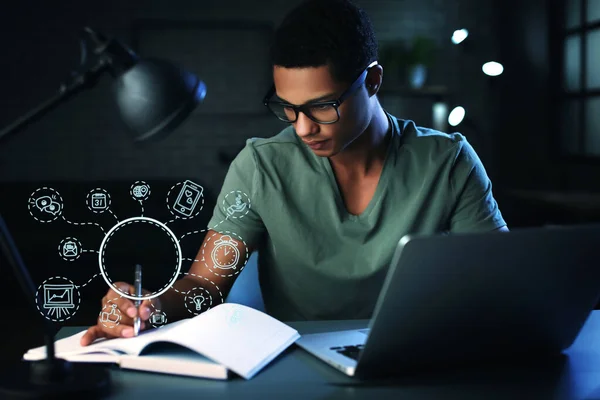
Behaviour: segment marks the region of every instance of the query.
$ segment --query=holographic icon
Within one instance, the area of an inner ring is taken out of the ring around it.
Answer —
[[[28,203],[28,209],[31,216],[37,221],[43,223],[51,222],[57,219],[61,216],[64,206],[63,200],[57,191],[48,187],[43,187],[34,191],[30,196]]]
[[[61,241],[58,247],[59,255],[66,261],[74,261],[80,257],[82,253],[82,246],[80,242],[76,238],[72,237],[67,237]]]
[[[61,318],[70,314],[70,310],[74,308],[73,297],[74,284],[43,284],[44,296],[44,301],[43,308],[48,309],[48,315],[57,318]]]
[[[193,288],[186,292],[184,301],[187,310],[193,315],[197,315],[211,308],[213,301],[211,293],[205,288],[201,286]]]
[[[99,188],[95,188],[89,192],[86,198],[86,201],[88,208],[91,211],[95,213],[102,213],[110,208],[111,200],[109,195],[107,191],[103,189]]]
[[[107,208],[107,198],[106,194],[102,193],[94,193],[92,196],[92,201],[91,205],[92,209],[97,210],[103,210]]]
[[[61,205],[50,196],[42,196],[35,201],[35,206],[41,211],[49,214],[54,215],[58,214],[61,210]]]
[[[76,243],[72,241],[68,241],[63,244],[63,256],[66,257],[76,257],[79,253]]]
[[[242,197],[241,194],[238,194],[235,199],[235,204],[232,205],[227,208],[227,215],[231,216],[232,215],[236,213],[240,213],[244,211],[245,210],[247,205],[246,203],[242,201]]]
[[[46,280],[38,287],[35,298],[38,311],[46,318],[52,321],[59,322],[64,321],[70,318],[75,314],[79,307],[80,301],[80,294],[78,288],[73,282],[66,278],[56,276]]]
[[[149,321],[152,326],[156,328],[163,326],[167,323],[167,318],[165,313],[159,310],[154,310],[149,317]]]
[[[233,239],[228,235],[223,235],[222,237],[214,242],[214,247],[211,253],[211,259],[215,267],[222,269],[236,269],[236,267],[240,257],[240,250],[237,248],[238,242]]]
[[[130,191],[130,193],[133,199],[137,201],[142,201],[147,200],[150,195],[150,187],[146,182],[142,181],[137,181],[131,186]]]
[[[243,218],[249,211],[251,206],[250,203],[250,199],[247,194],[243,192],[238,190],[239,191],[233,191],[226,194],[223,199],[223,210],[228,218]]]
[[[198,295],[193,298],[193,302],[194,302],[196,308],[195,309],[196,311],[200,311],[202,308],[203,303],[206,301],[205,297],[201,295]]]
[[[107,304],[104,306],[100,314],[100,318],[99,319],[103,326],[109,328],[113,328],[120,324],[121,317],[121,311],[117,308],[117,304],[113,304],[115,303],[109,305]],[[109,309],[109,312],[104,310]]]
[[[192,181],[186,180],[183,185],[173,206],[173,210],[182,215],[186,217],[191,217],[203,193],[203,189],[201,185],[196,184]]]

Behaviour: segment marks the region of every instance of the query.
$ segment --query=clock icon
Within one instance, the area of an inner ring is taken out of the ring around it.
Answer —
[[[240,253],[237,247],[238,242],[232,239],[231,236],[225,235],[215,241],[215,245],[211,253],[211,258],[215,266],[222,269],[235,269],[240,257]]]

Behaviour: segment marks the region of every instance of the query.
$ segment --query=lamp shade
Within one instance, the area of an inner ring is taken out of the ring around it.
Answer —
[[[165,60],[157,59],[140,59],[137,63],[118,76],[115,85],[115,93],[116,101],[121,118],[134,136],[135,141],[144,141],[161,137],[169,133],[183,121],[206,96],[206,85],[196,76]]]

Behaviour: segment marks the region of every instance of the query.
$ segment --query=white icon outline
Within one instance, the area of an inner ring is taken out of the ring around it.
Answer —
[[[167,324],[168,319],[167,318],[167,314],[160,310],[154,310],[150,315],[148,320],[149,324],[155,328],[159,328]]]
[[[119,325],[122,318],[122,314],[118,307],[116,303],[110,304],[106,303],[103,307],[99,315],[99,320],[101,324],[105,327],[110,329],[114,328]],[[108,311],[104,311],[108,308],[111,309]]]
[[[235,190],[228,193],[224,196],[222,203],[223,211],[227,218],[234,219],[240,219],[247,215],[251,208],[251,204],[250,197],[244,192],[239,190]]]
[[[32,192],[28,200],[28,210],[31,216],[37,221],[41,223],[50,223],[61,217],[64,209],[64,202],[58,191],[52,188],[44,186],[44,187],[39,188]]]
[[[138,180],[133,183],[130,188],[130,194],[134,201],[144,201],[148,199],[151,193],[151,186],[144,181]]]
[[[240,257],[240,253],[237,247],[239,242],[234,240],[230,235],[224,235],[214,242],[214,246],[211,252],[211,259],[215,267],[221,269],[236,269]],[[222,251],[224,256],[230,256],[230,251],[233,256],[229,261],[224,261],[220,254],[218,254]]]
[[[86,200],[86,204],[89,210],[97,214],[105,213],[110,208],[111,204],[111,197],[109,193],[104,189],[100,188],[96,188],[87,193]]]
[[[98,258],[101,274],[106,283],[117,293],[123,297],[133,300],[142,300],[151,299],[159,296],[166,292],[173,284],[176,281],[181,269],[182,261],[182,250],[175,234],[163,223],[155,219],[147,217],[131,217],[116,224],[109,230],[103,239],[98,252]],[[152,292],[141,296],[137,296],[122,292],[108,276],[105,270],[104,254],[108,243],[112,235],[121,228],[133,223],[148,223],[156,226],[166,233],[173,243],[175,248],[177,264],[171,280],[156,292]]]
[[[67,237],[62,239],[58,246],[58,251],[61,258],[66,261],[72,262],[80,258],[83,251],[81,243],[77,238],[71,237]]]
[[[191,289],[185,293],[184,303],[187,310],[193,315],[197,315],[210,309],[213,307],[213,297],[210,291],[206,287],[198,286]]]
[[[36,292],[36,306],[41,315],[50,321],[61,322],[68,320],[78,311],[81,299],[78,287],[70,280],[61,276],[56,276],[47,279],[39,286]]]

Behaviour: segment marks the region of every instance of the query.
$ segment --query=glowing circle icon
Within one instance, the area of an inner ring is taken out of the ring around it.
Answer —
[[[142,300],[151,299],[159,296],[168,290],[177,279],[180,272],[182,261],[182,251],[178,240],[174,233],[164,224],[154,219],[146,217],[134,217],[121,221],[110,229],[105,236],[100,246],[98,257],[101,275],[105,281],[115,292],[124,297],[133,300]],[[169,280],[158,290],[138,296],[124,292],[115,284],[117,279],[113,280],[109,275],[106,262],[107,250],[111,243],[117,233],[121,234],[119,231],[130,228],[135,224],[142,225],[155,231],[162,237],[166,236],[166,242],[171,243],[174,249],[175,268]]]

